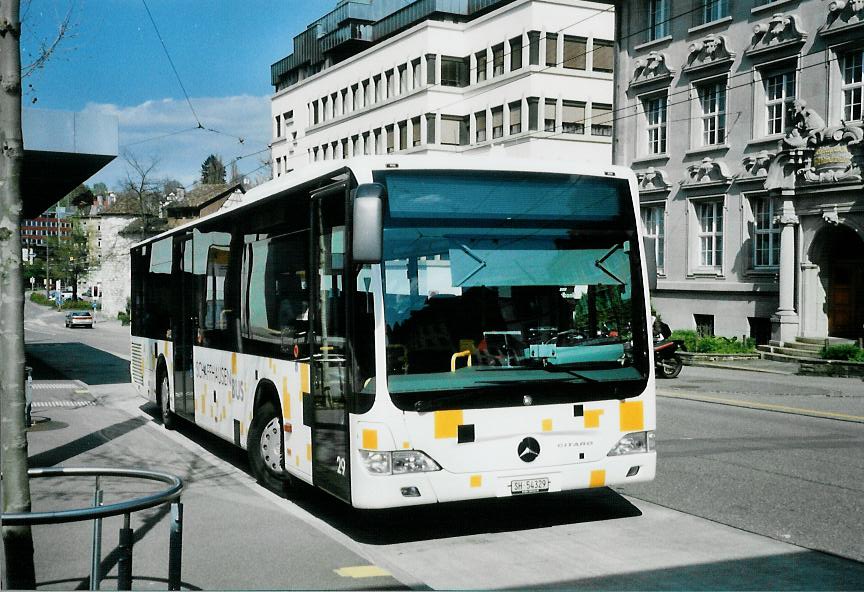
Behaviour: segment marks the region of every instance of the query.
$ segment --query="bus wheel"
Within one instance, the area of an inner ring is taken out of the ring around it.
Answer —
[[[167,373],[162,371],[159,386],[158,400],[160,408],[162,422],[164,427],[169,430],[173,430],[175,426],[175,418],[173,413],[171,412],[169,403],[170,399],[170,390]]]
[[[247,446],[249,460],[251,469],[258,482],[277,494],[284,495],[291,482],[283,469],[282,450],[282,417],[270,402],[263,404],[255,413],[249,431]]]

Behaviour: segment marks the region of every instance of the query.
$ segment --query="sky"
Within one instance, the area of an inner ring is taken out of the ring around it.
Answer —
[[[110,189],[119,189],[130,168],[122,155],[127,153],[140,162],[157,162],[155,173],[158,178],[174,178],[188,187],[200,177],[201,165],[210,153],[219,155],[226,165],[235,158],[240,172],[251,177],[268,173],[263,164],[271,137],[270,110],[270,65],[293,52],[293,37],[337,5],[334,0],[21,0],[22,67],[32,63],[40,48],[54,40],[65,15],[70,15],[70,28],[44,66],[24,78],[24,108],[107,113],[118,117],[120,156],[86,183],[104,182]],[[164,42],[171,60],[167,56],[156,30]],[[199,124],[213,131],[196,129]]]

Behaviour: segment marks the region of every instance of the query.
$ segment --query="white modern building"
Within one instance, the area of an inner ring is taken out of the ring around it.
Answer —
[[[312,24],[294,40],[294,53],[271,66],[273,139],[272,156],[274,178],[315,161],[346,158],[363,154],[454,152],[480,155],[500,150],[502,155],[577,160],[601,164],[611,162],[614,7],[608,4],[571,0],[364,0],[338,3],[336,9]]]

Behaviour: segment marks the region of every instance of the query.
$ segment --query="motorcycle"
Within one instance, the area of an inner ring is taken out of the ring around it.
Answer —
[[[680,374],[683,364],[681,357],[677,353],[679,348],[683,345],[682,341],[665,338],[655,342],[654,346],[655,358],[655,370],[658,377],[669,379],[677,377]]]

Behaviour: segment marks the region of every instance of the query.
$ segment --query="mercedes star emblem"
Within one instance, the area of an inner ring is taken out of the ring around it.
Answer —
[[[527,437],[521,441],[517,448],[517,452],[520,459],[525,462],[531,462],[539,456],[540,450],[540,446],[536,439],[531,437]]]

